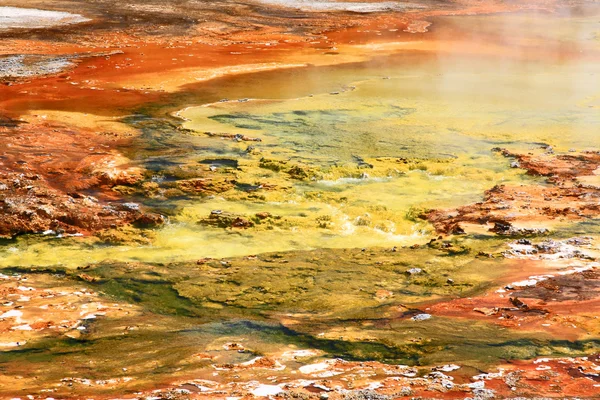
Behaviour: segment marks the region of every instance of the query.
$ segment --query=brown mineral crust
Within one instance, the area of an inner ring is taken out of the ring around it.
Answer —
[[[597,202],[600,197],[600,190],[595,188],[571,187],[514,186],[499,185],[485,192],[483,201],[478,203],[461,207],[454,210],[434,210],[425,215],[426,219],[432,223],[437,232],[447,234],[463,234],[466,224],[483,225],[490,225],[490,231],[500,234],[509,235],[521,235],[544,233],[547,229],[534,227],[541,226],[553,220],[580,220],[600,216],[600,207]],[[531,228],[521,228],[512,226],[517,225],[534,226]]]
[[[121,303],[101,304],[106,300],[98,294],[82,287],[76,288],[70,287],[58,276],[30,274],[24,275],[10,274],[0,274],[0,353],[17,348],[29,342],[34,342],[46,337],[65,335],[69,337],[79,337],[87,332],[76,329],[85,322],[98,317],[115,317],[137,312],[135,307]],[[6,384],[5,379],[11,379],[3,375],[0,379],[0,385]]]
[[[600,271],[593,269],[571,274],[552,277],[540,282],[533,287],[524,288],[513,293],[513,295],[522,298],[538,299],[545,303],[550,302],[558,302],[562,303],[569,302],[580,303],[600,298]]]
[[[121,225],[133,223],[148,227],[162,224],[163,218],[159,215],[143,213],[135,206],[108,203],[99,201],[91,196],[80,194],[66,194],[52,187],[42,176],[34,174],[12,173],[0,172],[0,237],[13,237],[20,234],[32,233],[42,233],[46,231],[53,231],[57,233],[78,234],[90,234],[96,231]]]
[[[505,149],[499,150],[504,156],[516,159],[519,167],[526,170],[528,174],[550,177],[552,182],[558,183],[576,179],[577,177],[594,175],[594,173],[600,166],[600,152],[589,151],[574,155],[567,154],[553,155],[552,153],[539,155],[514,153]]]
[[[105,131],[69,126],[53,121],[37,122],[44,119],[39,117],[30,122],[19,123],[16,127],[0,127],[0,140],[4,145],[0,150],[0,164],[5,170],[17,173],[38,174],[45,178],[52,188],[66,192],[75,192],[100,187],[107,189],[117,185],[133,185],[141,182],[143,178],[143,169],[129,165],[129,161],[113,149],[126,144],[132,134],[109,130]],[[106,189],[103,194],[109,197],[114,196]]]
[[[434,303],[427,306],[431,314],[463,319],[482,320],[513,329],[529,331],[533,330],[551,333],[553,337],[558,337],[568,340],[574,340],[589,334],[598,332],[598,326],[590,316],[600,314],[600,274],[596,267],[588,270],[550,277],[521,288],[509,289],[509,284],[504,290],[490,291],[477,297],[461,298]],[[507,277],[507,279],[522,280],[535,273],[549,273],[548,266],[551,262],[544,260],[533,261],[521,259],[519,263],[520,272]]]
[[[597,332],[597,327],[591,325],[588,314],[600,311],[600,300],[597,298],[593,300],[580,302],[572,301],[562,303],[552,302],[543,302],[538,299],[522,298],[517,299],[525,304],[528,308],[520,308],[515,306],[508,297],[503,297],[493,294],[489,294],[485,296],[466,299],[458,299],[429,306],[430,311],[433,315],[449,317],[459,319],[478,320],[483,321],[519,331],[532,332],[542,332],[564,340],[577,340],[591,333],[590,330]],[[586,310],[585,316],[582,310]]]
[[[600,207],[598,201],[600,197],[600,188],[590,185],[583,185],[577,182],[577,177],[592,176],[600,165],[600,153],[588,152],[575,155],[554,155],[534,156],[517,154],[502,150],[503,154],[518,160],[518,167],[526,169],[529,174],[550,177],[551,186],[516,186],[498,185],[485,192],[483,201],[451,210],[434,210],[423,215],[435,228],[437,232],[447,234],[462,234],[469,225],[479,225],[488,226],[489,231],[504,235],[523,235],[544,233],[548,231],[547,227],[552,221],[579,220],[594,218],[600,215]]]
[[[549,358],[530,361],[516,361],[501,367],[506,369],[504,381],[508,381],[508,376],[510,372],[519,374],[517,379],[511,380],[517,389],[512,392],[516,395],[529,395],[555,397],[568,397],[597,398],[599,377],[597,373],[599,360],[598,354],[583,358],[559,358],[555,359]]]
[[[227,382],[192,378],[172,383],[170,387],[152,391],[153,396],[171,396],[186,389],[186,398],[199,399],[214,399],[234,395],[249,399],[262,397],[254,391],[262,385],[279,391],[275,398],[290,399],[321,399],[325,397],[332,400],[367,399],[405,399],[418,398],[453,399],[476,398],[522,398],[559,397],[596,398],[600,357],[595,355],[581,358],[542,358],[507,363],[492,367],[489,371],[475,375],[473,369],[451,364],[443,366],[414,368],[404,366],[388,365],[377,362],[347,362],[340,360],[327,360],[321,364],[318,373],[300,376],[290,375],[280,383],[274,376],[264,383],[258,381],[263,366],[257,365],[255,371],[251,368],[238,369],[232,366],[237,376]],[[312,378],[307,380],[301,377]]]
[[[0,174],[0,235],[9,237],[25,233],[37,233],[48,231],[89,234],[95,231],[125,224],[138,222],[145,226],[153,226],[162,223],[162,216],[144,213],[135,207],[127,207],[108,203],[116,197],[110,189],[117,185],[134,185],[142,181],[142,169],[125,165],[127,160],[110,148],[124,140],[109,133],[99,134],[83,129],[72,129],[59,124],[49,123],[22,123],[14,127],[0,127],[0,139],[4,145],[0,154],[0,164],[3,170]]]

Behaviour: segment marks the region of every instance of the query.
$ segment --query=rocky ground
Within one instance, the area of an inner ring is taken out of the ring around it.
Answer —
[[[157,214],[144,213],[136,203],[123,201],[117,198],[111,188],[120,185],[134,185],[143,181],[143,171],[139,168],[127,166],[128,160],[111,148],[124,139],[111,131],[99,133],[89,129],[76,129],[59,123],[30,121],[0,128],[0,136],[4,146],[0,163],[3,170],[0,174],[0,236],[11,237],[22,234],[66,234],[86,235],[109,228],[132,223],[148,226],[160,225],[164,218]],[[52,133],[52,140],[48,141],[43,132]]]
[[[549,151],[526,154],[516,154],[499,148],[501,153],[513,160],[511,164],[512,168],[521,168],[526,170],[528,174],[546,178],[547,185],[517,186],[500,185],[486,191],[482,202],[452,210],[436,210],[430,212],[424,217],[433,224],[438,232],[448,234],[460,234],[486,227],[490,231],[500,235],[513,236],[522,236],[548,233],[556,223],[567,221],[578,221],[597,217],[600,212],[598,201],[600,194],[600,187],[596,181],[587,179],[596,177],[600,161],[600,155],[596,152],[559,154]]]
[[[134,314],[137,310],[131,305],[124,304],[106,303],[98,294],[84,287],[75,288],[60,279],[46,276],[14,274],[6,275],[0,275],[1,287],[0,331],[2,332],[2,350],[9,350],[24,346],[27,342],[39,340],[43,338],[63,335],[70,338],[77,339],[85,332],[87,323],[96,318],[113,317]]]
[[[465,375],[460,366],[452,364],[442,365],[429,368],[416,368],[399,365],[386,365],[374,362],[347,362],[337,359],[327,360],[314,364],[305,365],[291,373],[299,376],[281,383],[274,379],[266,384],[256,381],[236,382],[225,385],[209,380],[195,380],[183,381],[173,388],[153,391],[144,395],[160,398],[187,398],[200,399],[218,396],[237,397],[269,397],[275,399],[315,399],[376,400],[425,398],[430,399],[472,398],[477,399],[518,398],[552,398],[566,393],[577,398],[594,398],[600,386],[600,360],[596,357],[578,358],[540,358],[527,362],[517,362],[500,366],[495,371],[471,376]],[[287,367],[277,360],[255,359],[251,364],[256,369],[283,369]],[[231,370],[243,370],[250,365],[234,365],[226,367]],[[281,358],[291,357],[302,358],[307,353],[300,351],[298,357],[288,353]]]

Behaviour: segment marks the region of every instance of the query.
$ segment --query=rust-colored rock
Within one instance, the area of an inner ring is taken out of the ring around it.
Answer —
[[[127,208],[121,205],[100,201],[96,197],[80,194],[67,194],[51,187],[48,181],[39,175],[31,174],[7,173],[0,173],[0,236],[9,237],[27,233],[88,234],[104,229],[120,225],[136,222],[148,226],[162,223],[162,216],[144,213],[136,207]]]
[[[485,225],[489,231],[501,235],[515,236],[524,235],[537,235],[547,233],[553,221],[570,220],[582,220],[600,216],[600,187],[580,183],[577,179],[593,175],[600,165],[600,154],[591,152],[574,155],[556,155],[548,154],[541,156],[521,155],[502,150],[503,155],[518,159],[518,167],[526,169],[529,174],[548,176],[552,186],[518,186],[498,185],[485,192],[483,201],[451,210],[433,210],[422,216],[432,223],[438,232],[448,234],[463,234],[469,225]]]
[[[549,152],[541,155],[525,154],[520,154],[511,152],[505,149],[499,149],[500,153],[507,157],[514,158],[516,161],[515,167],[526,169],[528,174],[544,176],[548,177],[553,181],[558,182],[576,179],[578,177],[591,175],[597,170],[600,165],[600,152],[584,152],[575,155],[567,154],[554,155],[553,151],[548,148]]]

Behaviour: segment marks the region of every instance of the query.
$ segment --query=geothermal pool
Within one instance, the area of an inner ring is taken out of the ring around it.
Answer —
[[[60,139],[53,152],[70,149],[62,161],[37,161],[52,190],[62,190],[89,209],[127,214],[147,209],[165,220],[155,227],[134,222],[78,231],[74,217],[62,217],[59,227],[5,237],[0,243],[0,281],[7,288],[0,323],[6,337],[0,345],[0,393],[63,396],[149,396],[268,397],[296,390],[311,396],[368,396],[450,398],[561,393],[548,381],[578,379],[564,390],[581,397],[600,393],[597,375],[575,373],[579,364],[596,371],[600,348],[598,312],[598,186],[600,106],[600,7],[588,3],[576,7],[462,15],[433,15],[425,32],[411,33],[394,20],[327,31],[309,47],[263,56],[267,61],[299,65],[195,80],[176,87],[124,88],[122,82],[141,82],[133,70],[148,68],[138,58],[159,69],[181,62],[185,65],[164,73],[179,82],[190,72],[219,66],[192,67],[181,59],[238,57],[255,65],[257,46],[235,44],[198,54],[192,44],[161,43],[155,55],[124,47],[124,53],[86,58],[55,79],[10,83],[25,86],[3,107],[8,113],[21,112],[21,120],[4,128],[18,130],[41,158],[43,146]],[[0,29],[87,21],[81,15],[0,8]],[[55,138],[41,145],[24,130],[31,125],[54,130]],[[355,3],[324,2],[308,10],[332,12]],[[28,203],[7,196],[3,201],[18,216]],[[6,146],[4,160],[21,160],[29,150],[14,151]],[[102,135],[79,148],[65,138]],[[36,169],[21,161],[21,179]],[[46,202],[27,218],[49,213]],[[79,182],[67,182],[70,168],[80,174]],[[80,160],[83,146],[93,153]],[[293,5],[306,12],[305,1]]]

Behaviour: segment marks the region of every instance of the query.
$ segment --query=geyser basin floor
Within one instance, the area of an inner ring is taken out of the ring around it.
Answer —
[[[64,71],[49,69],[46,77],[28,76],[25,62],[8,72],[0,89],[1,137],[0,205],[2,226],[0,292],[0,395],[5,397],[106,398],[150,397],[217,398],[229,397],[340,398],[595,397],[598,387],[599,324],[597,162],[598,140],[598,6],[581,2],[566,10],[546,1],[507,5],[495,2],[423,3],[407,12],[340,13],[335,11],[297,10],[259,3],[135,2],[85,3],[78,12],[94,20],[55,28],[41,36],[17,29],[4,34],[2,53],[17,61],[78,59]],[[68,12],[60,1],[47,7]],[[31,6],[44,10],[44,1],[33,0]],[[566,195],[580,197],[565,205]]]

